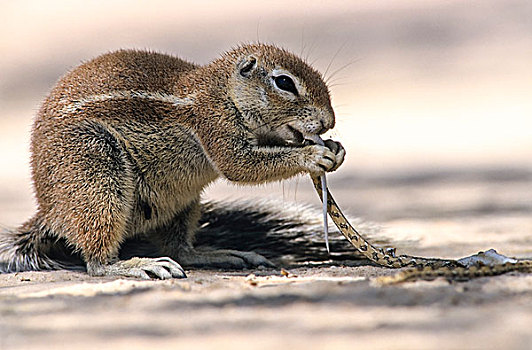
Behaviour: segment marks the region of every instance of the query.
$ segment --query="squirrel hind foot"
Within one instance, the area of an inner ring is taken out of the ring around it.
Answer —
[[[183,278],[187,277],[183,268],[176,262],[168,257],[154,258],[141,258],[135,257],[128,260],[123,260],[112,264],[106,265],[90,263],[87,264],[88,273],[93,276],[118,276],[139,278],[148,280],[153,278],[158,279]]]
[[[272,268],[276,267],[273,263],[263,256],[254,252],[249,252],[234,250],[210,250],[194,249],[192,250],[188,250],[179,254],[179,260],[184,266],[198,268],[240,269],[253,268],[261,266]]]

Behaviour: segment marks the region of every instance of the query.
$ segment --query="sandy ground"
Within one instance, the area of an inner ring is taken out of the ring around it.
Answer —
[[[1,303],[1,345],[3,349],[114,348],[188,348],[199,345],[203,348],[270,349],[278,346],[295,348],[462,349],[529,349],[532,338],[530,331],[532,308],[531,300],[532,276],[511,275],[451,285],[443,281],[419,282],[402,286],[385,288],[373,286],[368,277],[389,272],[375,267],[346,268],[330,267],[290,271],[298,277],[282,277],[274,271],[253,271],[257,276],[257,285],[252,285],[246,275],[250,272],[234,273],[215,271],[190,271],[187,280],[157,281],[139,281],[119,279],[90,279],[84,274],[63,272],[41,273],[31,272],[2,276]]]
[[[81,349],[192,348],[270,349],[277,347],[287,348],[448,349],[529,349],[532,342],[532,276],[518,273],[460,283],[441,280],[384,287],[375,284],[371,278],[394,271],[355,261],[344,266],[325,264],[291,269],[288,278],[279,270],[220,271],[216,270],[187,271],[188,278],[183,280],[149,281],[109,278],[90,278],[83,273],[61,271],[49,272],[29,272],[0,275],[0,349],[56,349],[77,347]],[[374,215],[389,219],[383,222],[387,238],[401,242],[402,253],[455,258],[474,253],[481,249],[494,248],[510,256],[532,257],[532,211],[526,205],[526,197],[532,183],[530,175],[498,177],[497,182],[485,172],[476,174],[477,182],[466,182],[463,176],[449,174],[444,182],[437,177],[430,181],[396,179],[392,182],[374,179],[358,180],[366,186],[361,190],[349,179],[331,180],[331,189],[335,189],[347,207],[358,209],[356,198],[375,209]],[[312,194],[308,188],[299,186],[299,195],[304,198]],[[391,201],[401,193],[410,193],[401,201]],[[388,206],[378,207],[380,202],[387,202]],[[432,211],[424,202],[433,203]],[[479,186],[491,191],[478,191]]]
[[[509,256],[532,258],[532,126],[530,94],[532,26],[532,2],[524,0],[349,2],[272,1],[188,2],[171,1],[125,2],[49,1],[0,2],[0,18],[5,27],[0,36],[0,225],[16,226],[29,217],[34,210],[29,173],[29,137],[32,121],[41,101],[58,78],[81,61],[116,48],[146,48],[170,53],[204,64],[237,43],[257,40],[275,43],[308,57],[315,67],[332,79],[331,86],[338,124],[331,136],[344,144],[349,152],[340,172],[329,177],[330,189],[345,212],[382,225],[389,240],[397,244],[399,252],[434,257],[460,258],[492,247]],[[90,277],[79,272],[30,272],[0,275],[0,349],[242,348],[421,349],[531,349],[532,339],[532,275],[514,274],[450,284],[446,281],[420,282],[391,287],[374,286],[370,277],[393,272],[356,261],[344,265],[324,265],[290,268],[291,277],[283,277],[279,270],[226,271],[188,271],[186,280],[150,281]],[[205,191],[208,198],[274,196],[287,205],[294,201],[320,207],[306,177],[298,181],[249,189],[218,184]]]

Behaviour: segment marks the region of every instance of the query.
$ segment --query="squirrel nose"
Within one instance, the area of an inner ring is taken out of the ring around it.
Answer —
[[[334,118],[331,123],[326,120],[320,120],[319,123],[316,134],[320,135],[323,134],[333,127],[334,127]]]
[[[325,111],[321,113],[320,123],[321,121],[322,128],[318,133],[318,134],[322,134],[326,132],[328,130],[334,128],[335,122],[335,118],[334,113],[331,109],[330,113],[329,111]]]
[[[321,111],[316,111],[311,120],[306,121],[304,127],[305,131],[304,134],[315,135],[315,134],[320,135],[326,132],[330,129],[334,127],[335,123],[334,112],[327,110],[319,110]]]
[[[321,129],[316,133],[319,135],[323,134],[330,128],[328,128],[325,126],[323,121],[320,121],[321,125]]]

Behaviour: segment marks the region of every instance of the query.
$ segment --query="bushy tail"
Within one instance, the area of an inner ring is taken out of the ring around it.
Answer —
[[[197,237],[197,246],[211,246],[216,248],[254,251],[266,257],[279,266],[288,266],[327,263],[344,263],[348,261],[359,260],[364,257],[334,228],[330,226],[330,254],[328,254],[325,245],[321,207],[312,208],[306,205],[297,204],[272,200],[246,200],[231,202],[209,202],[204,205],[200,231]],[[374,241],[381,244],[386,242],[377,235],[379,231],[378,226],[353,218],[352,222]]]
[[[0,229],[0,273],[25,271],[30,270],[46,270],[59,269],[84,270],[84,265],[80,258],[69,249],[63,241],[56,238],[43,226],[37,218],[32,218],[17,229]]]
[[[341,263],[356,260],[360,261],[362,257],[340,233],[330,235],[331,255],[326,252],[324,240],[321,211],[302,205],[272,200],[253,201],[215,202],[204,203],[199,232],[197,232],[195,246],[216,249],[231,249],[245,251],[253,251],[266,257],[279,266],[287,267],[310,264]],[[29,270],[66,269],[73,270],[85,270],[85,265],[79,254],[74,251],[63,239],[58,238],[37,219],[33,218],[17,229],[0,231],[0,272],[13,272]],[[122,246],[120,253],[120,259],[127,259],[134,256],[143,257],[160,257],[158,249],[145,238],[139,237],[126,240]],[[377,231],[375,226],[353,219],[359,228],[375,242],[385,243],[374,236]]]

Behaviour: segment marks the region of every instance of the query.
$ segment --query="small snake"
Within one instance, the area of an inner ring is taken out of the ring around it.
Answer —
[[[325,176],[311,175],[314,186],[330,217],[344,237],[361,253],[371,261],[379,265],[391,268],[411,267],[394,275],[378,278],[377,282],[381,284],[392,284],[421,279],[430,280],[440,277],[444,277],[450,280],[467,280],[478,277],[498,275],[513,271],[526,272],[532,273],[532,260],[522,260],[494,265],[465,266],[457,260],[418,257],[407,255],[395,255],[395,248],[378,248],[374,246],[358,232],[349,222],[320,178]]]

